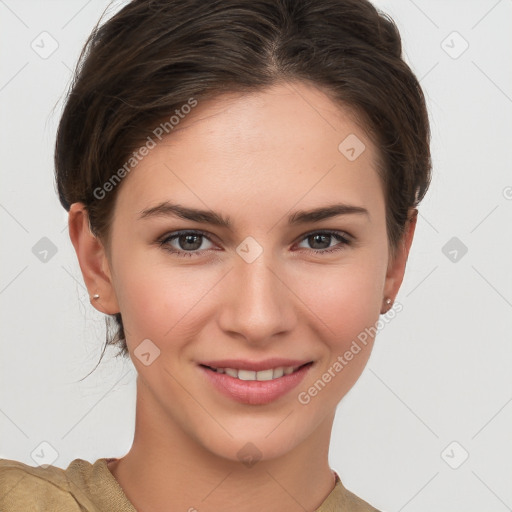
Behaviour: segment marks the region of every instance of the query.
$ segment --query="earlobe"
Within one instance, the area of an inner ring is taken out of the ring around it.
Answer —
[[[418,210],[412,207],[409,212],[408,218],[403,236],[396,249],[394,257],[390,259],[387,271],[385,283],[384,294],[385,298],[389,297],[393,300],[397,295],[405,273],[406,264],[414,235],[417,219]],[[382,314],[388,311],[381,311]]]
[[[89,292],[90,300],[94,307],[105,314],[114,314],[120,312],[111,277],[107,256],[103,244],[91,231],[87,209],[83,203],[72,203],[69,212],[68,221],[69,235],[75,250],[86,286]]]

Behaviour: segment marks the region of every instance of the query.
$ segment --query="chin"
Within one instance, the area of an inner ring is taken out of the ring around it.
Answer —
[[[232,462],[240,463],[249,468],[260,462],[268,461],[285,456],[299,444],[299,440],[291,439],[288,435],[286,442],[282,436],[278,436],[273,440],[267,438],[263,435],[256,436],[245,435],[228,440],[219,440],[219,442],[211,442],[205,446],[212,454]]]
[[[222,423],[227,432],[220,428],[212,435],[212,430],[200,432],[199,437],[200,442],[208,451],[217,456],[233,462],[240,462],[251,468],[256,462],[275,459],[285,456],[301,445],[314,431],[317,425],[310,424],[306,418],[298,418],[298,410],[290,412],[289,408],[264,419],[246,418],[230,423]],[[310,411],[310,418],[314,416],[314,412]]]

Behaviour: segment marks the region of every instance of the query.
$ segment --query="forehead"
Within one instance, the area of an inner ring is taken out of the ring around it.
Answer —
[[[187,114],[183,114],[171,133],[160,140],[154,137],[156,144],[126,177],[120,190],[116,208],[135,216],[143,209],[166,200],[176,199],[197,206],[223,211],[239,209],[236,215],[243,215],[242,205],[248,211],[248,204],[254,203],[287,209],[300,200],[302,207],[335,200],[356,203],[373,203],[377,209],[383,202],[381,182],[377,174],[377,151],[360,124],[355,122],[353,113],[335,103],[319,89],[303,83],[286,83],[254,93],[223,95],[198,104]]]

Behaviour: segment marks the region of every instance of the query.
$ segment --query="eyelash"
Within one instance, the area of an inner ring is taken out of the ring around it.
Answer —
[[[200,230],[185,230],[165,235],[164,238],[159,240],[158,243],[163,249],[179,257],[195,257],[210,249],[199,251],[188,251],[172,249],[169,242],[182,236],[191,234],[194,235],[202,236],[211,241],[207,233]],[[329,254],[343,250],[347,246],[351,245],[351,241],[348,237],[346,233],[342,232],[328,230],[312,231],[304,235],[299,242],[315,235],[324,235],[333,237],[341,243],[329,249],[308,249],[315,254]]]

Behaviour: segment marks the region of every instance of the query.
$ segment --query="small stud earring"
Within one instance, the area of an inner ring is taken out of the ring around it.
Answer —
[[[98,294],[94,294],[96,295],[92,295],[94,296],[91,298],[96,300],[100,298],[100,295]]]
[[[393,301],[389,297],[385,299],[385,303],[387,307],[386,309],[385,307],[385,311],[381,311],[381,314],[385,314],[386,313],[391,309],[391,305]]]

